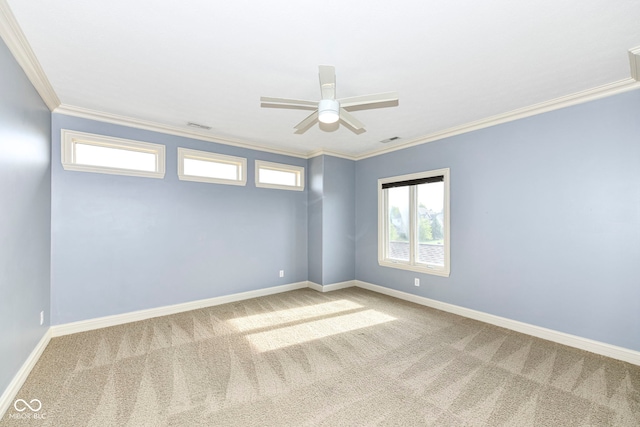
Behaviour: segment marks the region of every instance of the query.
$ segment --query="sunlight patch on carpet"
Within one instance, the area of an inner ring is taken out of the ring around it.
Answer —
[[[245,332],[257,329],[271,327],[283,324],[342,312],[362,308],[362,305],[343,299],[335,301],[324,303],[309,305],[287,309],[267,312],[228,320],[229,323],[241,332]]]
[[[366,310],[355,313],[340,315],[330,318],[306,322],[302,324],[247,335],[247,338],[257,351],[262,352],[270,351],[327,337],[397,320],[396,318],[375,310]]]

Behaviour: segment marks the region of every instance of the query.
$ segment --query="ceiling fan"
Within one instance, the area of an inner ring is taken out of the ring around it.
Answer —
[[[331,66],[319,65],[319,79],[322,99],[318,101],[313,101],[268,97],[261,97],[261,107],[268,108],[278,108],[308,110],[314,110],[312,114],[307,117],[295,126],[295,134],[302,134],[317,123],[331,124],[339,121],[357,134],[365,132],[364,125],[352,115],[350,111],[398,106],[398,92],[392,92],[336,99],[336,87],[335,68]]]

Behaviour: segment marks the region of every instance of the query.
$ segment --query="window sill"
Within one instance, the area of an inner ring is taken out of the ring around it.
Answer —
[[[404,263],[400,261],[396,262],[385,260],[380,260],[379,258],[378,262],[380,266],[405,270],[427,274],[439,276],[444,277],[450,277],[450,270],[443,268],[433,268],[425,266],[419,265],[413,265],[408,263]]]
[[[74,171],[98,173],[104,174],[119,175],[154,178],[163,179],[165,175],[164,171],[160,172],[142,171],[127,169],[113,168],[98,166],[74,164],[75,163],[62,163],[63,169],[69,171]]]
[[[178,177],[180,181],[184,181],[199,182],[208,183],[229,185],[242,186],[246,186],[246,180],[228,180],[219,178],[201,177],[203,176],[189,175],[179,174]]]

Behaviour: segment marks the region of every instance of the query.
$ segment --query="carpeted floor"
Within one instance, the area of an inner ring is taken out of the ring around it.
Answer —
[[[53,339],[15,399],[41,400],[40,419],[20,419],[12,406],[0,421],[0,426],[29,425],[58,426],[363,426],[640,426],[640,367],[356,288],[324,293],[305,289]]]

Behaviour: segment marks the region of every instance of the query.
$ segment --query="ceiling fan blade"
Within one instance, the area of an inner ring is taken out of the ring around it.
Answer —
[[[308,110],[317,109],[318,103],[314,101],[310,101],[302,100],[281,98],[267,97],[260,97],[261,107],[266,108],[276,108],[299,109]]]
[[[318,111],[316,110],[302,121],[295,126],[293,127],[296,129],[295,134],[302,134],[305,132],[318,122]]]
[[[354,128],[347,123],[343,121],[342,120],[342,124],[351,131],[357,135],[359,135],[366,132],[367,131],[363,128],[358,129]]]
[[[374,94],[368,95],[345,98],[338,100],[342,108],[346,108],[348,109],[356,107],[363,107],[361,109],[366,109],[381,108],[389,106],[398,106],[398,92],[388,92],[386,93]]]
[[[364,124],[358,120],[351,114],[344,109],[345,108],[340,108],[340,120],[351,127],[352,128],[356,130],[364,129]]]
[[[323,99],[335,99],[336,80],[335,73],[335,69],[333,66],[329,66],[319,65],[319,76],[322,98]]]

